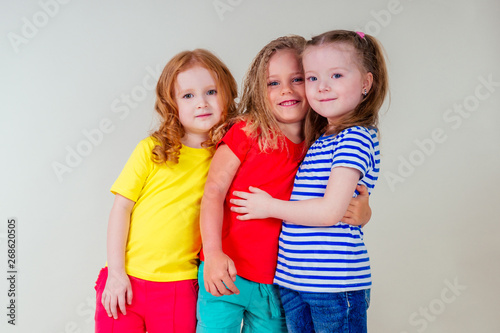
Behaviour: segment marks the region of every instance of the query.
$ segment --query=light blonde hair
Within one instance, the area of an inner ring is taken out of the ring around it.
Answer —
[[[233,117],[236,113],[236,108],[235,99],[237,96],[237,83],[227,67],[221,60],[209,51],[204,49],[196,49],[192,51],[185,51],[176,55],[167,63],[160,76],[156,89],[157,98],[156,99],[155,108],[161,119],[161,123],[158,129],[152,133],[152,136],[158,144],[154,147],[153,152],[152,160],[156,163],[160,164],[169,161],[177,164],[181,146],[181,138],[185,135],[185,131],[179,119],[179,114],[178,107],[175,100],[175,85],[178,74],[195,66],[200,66],[206,69],[210,72],[216,83],[217,93],[222,110],[221,120],[209,132],[209,139],[202,143],[202,147],[212,150],[215,145],[222,137],[225,133],[226,128],[225,123],[228,117]]]
[[[246,121],[247,125],[244,129],[247,134],[257,138],[258,144],[261,151],[280,148],[284,142],[284,136],[272,111],[272,106],[268,100],[267,85],[267,81],[268,65],[271,58],[277,51],[284,50],[291,50],[295,51],[299,60],[306,42],[302,36],[291,35],[277,38],[264,46],[254,59],[247,72],[244,80],[242,96],[238,108],[239,115],[236,120],[241,119]]]
[[[306,118],[305,132],[306,144],[309,147],[319,136],[325,132],[329,134],[338,133],[347,128],[354,126],[372,127],[377,128],[378,124],[378,113],[389,90],[388,85],[388,76],[386,64],[382,46],[375,37],[366,34],[362,37],[357,32],[344,30],[334,30],[316,36],[307,42],[304,52],[310,47],[328,44],[339,43],[350,45],[354,48],[357,63],[359,66],[360,70],[368,72],[373,75],[373,82],[371,88],[352,113],[349,113],[333,126],[328,124],[328,120],[315,112],[310,112]]]

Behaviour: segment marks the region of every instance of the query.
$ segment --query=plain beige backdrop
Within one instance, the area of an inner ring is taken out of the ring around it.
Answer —
[[[353,29],[376,35],[387,50],[392,102],[386,104],[381,115],[382,172],[371,199],[374,215],[365,232],[373,269],[372,303],[369,312],[369,331],[378,333],[449,332],[499,332],[500,226],[499,211],[500,113],[500,57],[499,29],[500,5],[499,1],[390,0],[334,1],[264,0],[110,1],[46,0],[0,1],[0,111],[0,180],[0,276],[7,276],[7,218],[14,217],[18,220],[16,326],[7,324],[8,286],[6,278],[0,279],[0,332],[93,332],[94,282],[105,261],[106,223],[114,196],[108,191],[136,144],[155,127],[154,86],[160,71],[171,56],[185,49],[208,48],[224,59],[240,84],[251,60],[263,45],[280,35],[299,34],[307,38],[331,29]]]

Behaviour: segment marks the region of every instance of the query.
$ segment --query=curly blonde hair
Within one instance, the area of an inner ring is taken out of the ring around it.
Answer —
[[[209,51],[204,49],[195,49],[195,50],[182,52],[174,56],[166,65],[161,74],[157,84],[156,91],[157,96],[155,104],[155,108],[161,119],[161,123],[158,129],[151,134],[157,144],[153,150],[152,160],[156,163],[160,164],[169,161],[174,163],[178,163],[181,146],[181,138],[185,135],[185,131],[179,119],[179,114],[178,107],[175,101],[175,85],[178,74],[195,66],[200,66],[208,70],[212,75],[216,83],[217,93],[222,110],[221,120],[209,132],[209,139],[202,143],[202,147],[209,149],[213,152],[213,148],[225,133],[226,129],[225,123],[228,117],[233,117],[236,113],[237,83],[227,67],[221,60]]]
[[[259,148],[263,151],[280,148],[284,142],[284,137],[272,112],[272,107],[268,99],[267,86],[267,79],[268,65],[271,58],[278,50],[292,50],[296,52],[298,59],[307,41],[303,37],[295,35],[291,35],[278,38],[272,41],[262,48],[252,62],[246,74],[243,85],[243,90],[240,102],[238,106],[238,119],[245,120],[247,124],[244,129],[247,134],[257,138]]]

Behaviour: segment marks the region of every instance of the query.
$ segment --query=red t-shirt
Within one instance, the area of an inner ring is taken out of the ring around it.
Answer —
[[[258,283],[272,284],[276,268],[278,249],[278,242],[282,221],[274,218],[261,219],[242,221],[236,219],[237,214],[230,211],[229,199],[233,198],[232,191],[248,191],[249,186],[257,187],[265,191],[275,198],[289,201],[292,190],[295,175],[304,155],[304,143],[296,144],[286,138],[286,148],[273,150],[265,153],[260,150],[256,138],[251,138],[241,129],[247,124],[243,121],[236,123],[226,134],[220,142],[227,145],[240,160],[241,164],[228,191],[224,204],[224,217],[222,229],[222,249],[234,262],[239,276]],[[200,258],[204,260],[203,251]]]

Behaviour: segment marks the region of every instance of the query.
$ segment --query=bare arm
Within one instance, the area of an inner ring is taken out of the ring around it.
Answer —
[[[222,245],[221,234],[223,219],[223,207],[226,194],[240,165],[240,161],[227,145],[221,145],[217,150],[212,160],[201,204],[200,221],[200,226],[203,244],[203,250],[205,259],[204,268],[204,282],[206,290],[215,296],[230,295],[234,293],[240,293],[234,283],[236,276],[236,269],[233,262],[222,250]]]
[[[265,192],[256,188],[250,188],[251,193],[235,191],[234,194],[242,199],[232,199],[230,203],[240,206],[230,208],[234,211],[241,214],[237,219],[244,220],[272,217],[285,220],[291,223],[308,226],[330,226],[338,223],[345,214],[350,202],[360,176],[360,171],[352,168],[342,167],[333,168],[327,186],[324,197],[299,201],[285,201],[273,198]]]
[[[107,245],[108,277],[101,301],[109,316],[113,316],[116,320],[118,317],[117,305],[121,311],[125,316],[126,312],[125,300],[129,304],[131,304],[133,296],[129,279],[125,271],[124,262],[125,264],[125,249],[130,223],[130,215],[135,202],[117,194],[114,201],[111,211],[108,224]]]

